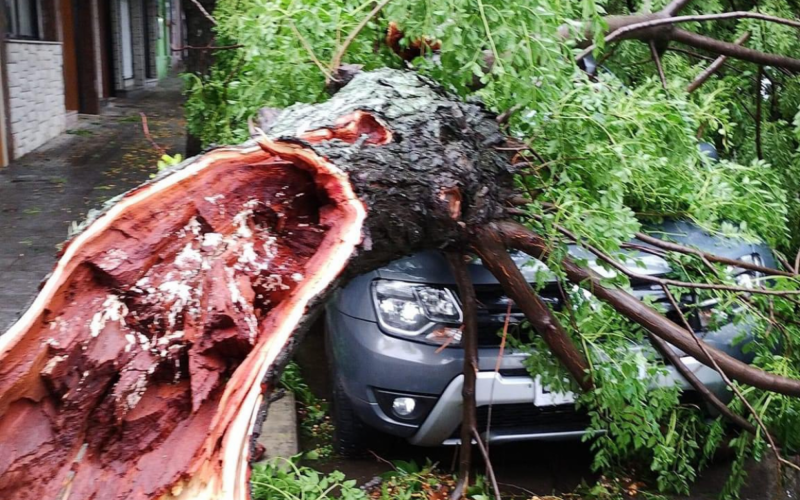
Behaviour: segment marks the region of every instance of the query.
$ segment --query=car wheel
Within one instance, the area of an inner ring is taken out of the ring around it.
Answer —
[[[371,439],[375,432],[363,423],[356,414],[340,383],[334,379],[332,409],[334,429],[334,450],[343,457],[359,457],[365,454]]]

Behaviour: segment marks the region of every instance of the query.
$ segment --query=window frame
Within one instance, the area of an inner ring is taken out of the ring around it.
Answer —
[[[40,0],[5,0],[5,8],[7,20],[7,29],[6,38],[10,40],[37,41],[46,41],[46,37],[43,36],[43,21]],[[20,16],[24,9],[19,8],[25,4],[30,9],[31,23],[34,34],[23,34],[19,32],[20,28]]]

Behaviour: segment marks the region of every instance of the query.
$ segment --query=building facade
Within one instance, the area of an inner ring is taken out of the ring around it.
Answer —
[[[0,73],[2,97],[0,101],[0,159],[3,164],[27,154],[63,132],[77,121],[78,114],[98,114],[109,98],[125,95],[154,85],[179,61],[172,57],[171,36],[183,33],[173,25],[182,22],[179,0],[2,0],[5,4],[0,25]]]

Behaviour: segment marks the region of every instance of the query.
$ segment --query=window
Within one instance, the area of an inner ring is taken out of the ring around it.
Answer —
[[[8,22],[8,38],[40,40],[40,24],[39,17],[38,0],[6,0],[6,15]]]

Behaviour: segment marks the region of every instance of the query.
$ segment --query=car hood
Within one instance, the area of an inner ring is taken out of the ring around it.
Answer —
[[[762,244],[751,244],[738,239],[727,238],[709,234],[692,223],[684,221],[671,221],[647,227],[647,233],[654,237],[670,241],[728,258],[737,259],[749,254],[758,253],[766,266],[775,267],[774,259],[769,248]],[[419,253],[397,260],[376,271],[378,278],[424,283],[448,285],[455,282],[443,254],[438,251],[424,251]],[[663,275],[669,271],[669,266],[664,259],[646,252],[632,250],[625,252],[625,265],[635,273],[647,275]],[[520,252],[511,252],[512,258],[528,281],[534,282],[538,276],[548,281],[555,281],[543,263]],[[482,264],[479,258],[473,258],[468,267],[474,285],[484,285],[497,284],[497,280]],[[614,272],[597,265],[591,252],[572,244],[568,251],[575,259],[585,259],[594,270],[605,276],[612,276]],[[652,246],[635,239],[631,242],[646,248]]]

